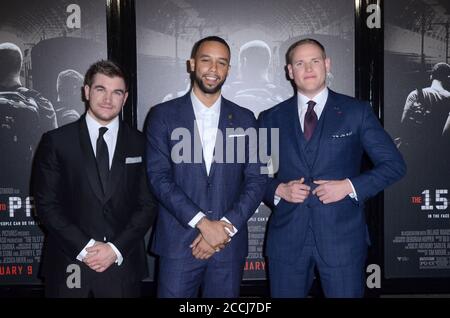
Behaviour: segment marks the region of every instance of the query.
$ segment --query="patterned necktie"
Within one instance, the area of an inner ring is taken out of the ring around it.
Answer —
[[[311,100],[307,102],[308,106],[307,111],[304,119],[304,136],[307,141],[309,141],[312,135],[317,124],[318,120],[317,116],[314,110],[314,106],[317,104],[313,101]]]
[[[106,192],[109,175],[109,155],[107,145],[103,137],[106,132],[109,129],[105,127],[99,127],[99,135],[96,144],[96,158],[98,170],[102,185],[104,195]]]

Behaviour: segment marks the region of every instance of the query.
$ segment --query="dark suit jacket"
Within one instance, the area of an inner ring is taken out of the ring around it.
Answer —
[[[123,256],[124,260],[120,267],[114,264],[107,270],[116,276],[124,279],[137,280],[145,277],[147,273],[146,258],[143,237],[153,221],[153,201],[146,182],[144,163],[144,138],[141,133],[128,127],[124,122],[120,123],[110,176],[109,189],[103,194],[96,166],[96,162],[84,115],[80,120],[44,134],[35,158],[34,191],[37,214],[48,233],[43,260],[43,273],[49,282],[57,283],[67,277],[66,269],[69,264],[77,264],[81,266],[82,283],[99,275],[84,264],[75,259],[91,238],[97,241],[108,241],[114,244]],[[142,161],[138,163],[126,164],[126,157],[141,157]]]
[[[259,118],[260,127],[278,128],[280,136],[279,154],[272,154],[274,162],[280,166],[274,178],[270,178],[265,197],[265,203],[272,207],[273,211],[268,228],[266,255],[288,262],[297,259],[302,250],[307,231],[310,226],[313,230],[318,250],[325,261],[332,266],[344,266],[359,256],[365,255],[369,241],[364,212],[364,201],[399,179],[405,174],[405,162],[389,136],[382,127],[368,104],[330,90],[326,104],[313,135],[309,142],[304,138],[298,116],[297,95],[262,113]],[[315,196],[311,194],[306,201],[300,204],[289,203],[283,199],[274,207],[274,195],[278,184],[305,177],[305,183],[315,188],[314,180],[338,180],[349,178],[353,184],[359,201],[346,197],[340,201],[325,205]],[[374,166],[371,170],[361,173],[360,168],[364,151],[368,154]]]
[[[213,162],[208,177],[201,151],[202,147],[195,124],[195,116],[189,93],[184,96],[153,107],[149,113],[146,131],[147,141],[147,170],[150,186],[159,203],[159,207],[152,248],[155,253],[170,258],[180,258],[189,257],[192,253],[190,245],[199,233],[197,229],[192,228],[188,224],[199,211],[203,211],[210,220],[219,220],[225,216],[239,231],[220,253],[213,254],[218,259],[230,261],[235,260],[240,261],[247,255],[248,243],[247,221],[258,207],[263,198],[267,177],[260,173],[261,164],[255,160],[249,160],[250,156],[256,155],[256,147],[250,147],[249,136],[240,136],[244,131],[230,131],[240,127],[246,129],[256,127],[256,120],[250,111],[240,107],[222,97],[219,123],[218,128],[224,135],[217,134],[215,152],[223,149],[223,163]],[[238,145],[241,141],[245,148],[245,159],[238,162]],[[194,160],[194,142],[199,148],[200,154],[197,164]],[[183,155],[189,158],[188,162],[175,163],[174,161],[180,160]],[[179,150],[180,140],[186,143],[186,148]],[[234,154],[228,150],[234,149]],[[226,162],[227,155],[230,160]]]

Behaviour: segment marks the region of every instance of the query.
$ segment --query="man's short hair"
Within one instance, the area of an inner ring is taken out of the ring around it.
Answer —
[[[450,65],[446,63],[441,62],[439,63],[438,63],[433,66],[431,74],[432,78],[440,81],[446,81],[450,80]]]
[[[126,90],[128,90],[128,79],[126,74],[122,68],[116,63],[112,61],[108,60],[100,60],[90,66],[85,75],[84,81],[84,85],[91,86],[93,81],[94,76],[97,74],[102,74],[109,77],[119,77],[123,79],[125,83]]]
[[[17,76],[20,72],[22,65],[23,58],[21,50],[16,44],[8,42],[0,43],[0,78],[3,78],[12,74]]]
[[[227,48],[230,57],[231,59],[231,52],[230,48],[228,44],[223,38],[216,36],[208,36],[196,42],[193,47],[191,53],[191,58],[195,58],[200,46],[205,42],[207,42],[211,41],[218,42],[222,44]]]
[[[292,64],[292,60],[294,49],[301,45],[308,44],[317,45],[315,46],[319,47],[322,52],[322,56],[325,60],[326,56],[326,52],[324,46],[318,41],[314,39],[310,38],[306,38],[297,41],[292,44],[288,49],[286,55],[286,63],[288,64]]]

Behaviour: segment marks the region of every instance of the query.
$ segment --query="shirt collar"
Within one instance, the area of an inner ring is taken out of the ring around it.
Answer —
[[[211,113],[217,115],[220,113],[220,109],[221,101],[222,97],[220,95],[219,97],[214,103],[211,107],[207,107],[206,105],[201,102],[195,94],[193,90],[192,89],[190,95],[195,114],[204,114]]]
[[[95,120],[90,114],[89,112],[86,112],[86,123],[90,132],[96,132],[98,135],[98,131],[100,127],[108,127],[108,131],[104,134],[117,134],[119,127],[119,116],[116,116],[111,122],[106,125],[102,125]]]
[[[312,99],[298,92],[298,106],[301,108],[307,108],[307,103],[311,100],[317,103],[316,104],[315,108],[316,107],[323,109],[327,100],[329,92],[327,87],[326,87],[315,96]]]

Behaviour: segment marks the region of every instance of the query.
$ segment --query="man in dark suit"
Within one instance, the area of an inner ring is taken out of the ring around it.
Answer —
[[[369,239],[364,213],[364,201],[399,179],[405,174],[405,165],[392,140],[379,123],[369,104],[332,91],[326,87],[326,77],[330,67],[330,61],[326,56],[324,47],[317,40],[305,39],[292,44],[287,53],[287,70],[297,89],[297,94],[291,98],[262,113],[259,118],[261,128],[279,128],[279,153],[271,151],[274,174],[267,186],[265,201],[273,210],[268,229],[266,254],[268,259],[271,293],[273,297],[307,297],[314,277],[314,267],[318,269],[325,297],[362,297],[364,292],[364,269]],[[360,173],[361,160],[365,151],[373,163],[373,169]]]
[[[261,172],[261,165],[257,159],[256,120],[251,112],[234,104],[221,96],[221,88],[229,72],[230,50],[228,45],[223,39],[214,36],[202,39],[194,45],[189,63],[193,85],[192,90],[184,96],[153,107],[149,114],[146,128],[147,144],[147,170],[150,186],[159,202],[159,209],[152,247],[152,251],[159,255],[158,297],[198,297],[200,288],[202,297],[238,297],[248,245],[247,221],[258,207],[262,199],[267,178]]]
[[[153,201],[147,185],[143,156],[146,139],[137,131],[132,129],[118,118],[128,94],[126,76],[119,66],[109,61],[99,61],[91,66],[85,76],[84,92],[88,107],[87,112],[77,121],[43,135],[35,160],[34,191],[37,214],[48,233],[43,259],[43,274],[45,279],[46,295],[50,297],[137,297],[140,292],[140,280],[147,275],[146,256],[143,239],[153,220]]]

